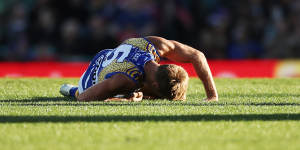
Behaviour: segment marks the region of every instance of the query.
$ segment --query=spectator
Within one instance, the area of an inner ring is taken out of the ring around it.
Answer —
[[[115,47],[117,44],[116,40],[114,39],[112,31],[109,30],[111,30],[109,27],[109,22],[99,15],[95,15],[91,17],[88,22],[87,32],[87,43],[85,47],[85,53],[90,55],[94,55],[97,51],[108,48]]]
[[[84,43],[85,42],[81,35],[81,28],[80,24],[77,20],[73,19],[69,19],[64,22],[60,29],[60,38],[59,42],[58,47],[63,55],[66,55],[79,54],[83,51],[85,50]]]
[[[152,35],[158,35],[166,38],[180,41],[202,50],[209,58],[216,59],[222,59],[227,58],[236,59],[259,58],[299,58],[300,38],[300,2],[296,0],[249,0],[239,1],[229,0],[225,1],[217,0],[166,0],[162,1],[156,0],[75,0],[56,1],[46,0],[30,0],[26,1],[16,0],[0,1],[0,60],[9,60],[24,61],[36,60],[43,61],[60,60],[64,58],[59,56],[69,55],[85,59],[85,56],[93,55],[98,51],[109,47],[113,47],[127,38],[132,37]]]

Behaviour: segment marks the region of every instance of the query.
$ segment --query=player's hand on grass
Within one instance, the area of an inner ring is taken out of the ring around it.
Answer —
[[[113,102],[111,101],[120,102],[137,102],[142,101],[143,97],[143,93],[141,92],[133,92],[123,97],[116,97],[107,99],[103,102]]]
[[[204,99],[205,102],[217,102],[218,101],[218,97],[212,97]]]
[[[127,98],[131,101],[136,102],[142,101],[143,97],[143,93],[141,92],[135,92],[131,93],[131,94],[129,98]]]
[[[106,102],[124,102],[128,101],[128,99],[122,98],[109,98],[103,101]]]

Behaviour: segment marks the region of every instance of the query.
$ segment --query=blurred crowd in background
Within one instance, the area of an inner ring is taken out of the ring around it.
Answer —
[[[294,0],[59,0],[0,0],[0,61],[23,61],[86,60],[102,49],[113,48],[128,37],[138,37],[152,35],[156,35],[188,44],[204,52],[209,59],[246,59],[269,58],[300,58],[300,0]]]

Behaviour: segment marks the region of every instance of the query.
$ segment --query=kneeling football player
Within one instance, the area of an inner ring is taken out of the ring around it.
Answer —
[[[198,50],[184,44],[171,40],[167,40],[163,38],[154,36],[150,36],[143,38],[132,38],[125,41],[115,49],[108,49],[100,51],[92,60],[89,66],[80,79],[78,87],[67,84],[62,85],[60,89],[60,93],[65,96],[71,96],[80,101],[92,101],[96,100],[107,101],[121,100],[134,101],[140,101],[143,97],[153,99],[185,100],[188,84],[188,75],[182,67],[175,65],[160,65],[158,61],[163,57],[175,62],[192,63],[199,77],[203,83],[207,96],[206,101],[218,101],[218,95],[212,75],[204,54]]]

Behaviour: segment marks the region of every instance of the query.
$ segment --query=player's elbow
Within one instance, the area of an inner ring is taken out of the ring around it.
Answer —
[[[201,61],[206,61],[206,58],[203,52],[199,51],[195,51],[193,55],[193,60],[198,62],[200,61],[203,62]]]

